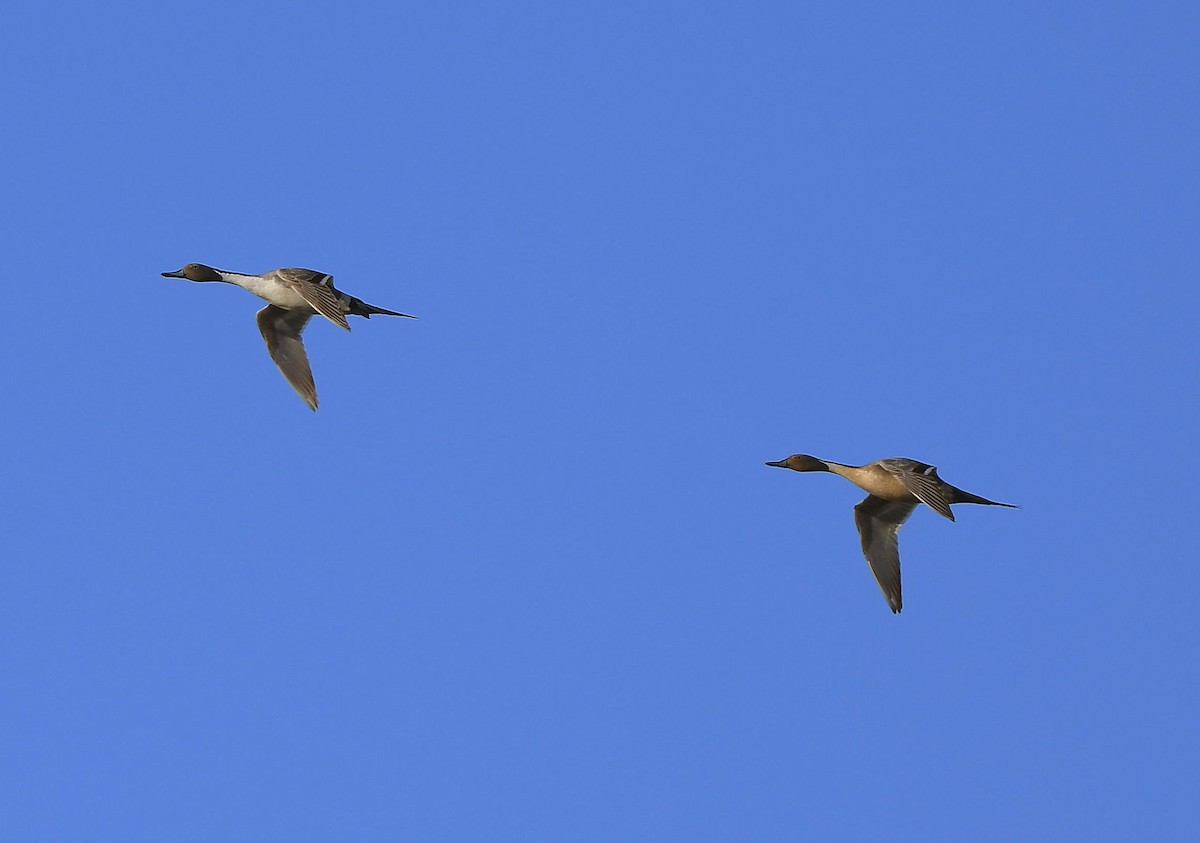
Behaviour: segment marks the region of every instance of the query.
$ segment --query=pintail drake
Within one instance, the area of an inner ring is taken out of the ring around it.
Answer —
[[[271,357],[287,380],[314,412],[318,406],[317,392],[301,334],[311,317],[318,314],[349,332],[348,315],[362,316],[385,315],[415,318],[411,316],[370,305],[336,289],[331,275],[303,268],[279,268],[257,276],[215,269],[204,264],[190,263],[176,271],[160,273],[165,277],[182,278],[196,282],[222,282],[237,285],[268,302],[268,306],[257,312],[257,323]]]
[[[992,501],[954,487],[941,479],[934,466],[906,458],[883,459],[860,466],[851,466],[818,459],[807,455],[797,454],[765,465],[803,472],[822,471],[840,475],[869,493],[855,508],[855,518],[864,555],[892,611],[898,614],[902,608],[901,583],[897,532],[919,504],[923,503],[951,521],[956,520],[950,505],[966,503],[1017,508],[1013,505]]]

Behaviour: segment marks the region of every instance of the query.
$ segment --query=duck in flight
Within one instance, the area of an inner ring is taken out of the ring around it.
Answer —
[[[204,264],[190,263],[178,270],[160,273],[165,277],[182,278],[196,282],[222,282],[237,285],[268,302],[268,306],[257,312],[257,323],[271,357],[289,383],[313,411],[318,407],[317,392],[301,334],[311,317],[318,314],[349,332],[347,314],[368,318],[372,315],[415,317],[373,306],[335,289],[331,275],[303,268],[279,268],[257,276],[215,269]]]
[[[954,487],[941,479],[934,466],[906,458],[883,459],[860,466],[844,465],[797,453],[781,461],[767,462],[768,466],[787,468],[802,472],[830,472],[843,477],[869,493],[855,508],[855,518],[864,555],[893,613],[899,613],[902,608],[901,583],[897,533],[919,503],[923,503],[950,520],[955,520],[951,504],[966,503],[1017,508],[1013,505],[992,501]]]

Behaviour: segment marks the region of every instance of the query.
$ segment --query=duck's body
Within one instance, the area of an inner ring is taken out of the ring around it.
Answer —
[[[319,314],[346,330],[351,330],[346,315],[369,317],[376,314],[414,318],[409,315],[376,307],[336,289],[331,275],[303,268],[281,268],[257,275],[220,270],[201,264],[191,263],[176,271],[161,273],[165,277],[176,277],[198,282],[223,282],[239,286],[268,302],[268,306],[257,313],[257,321],[270,355],[290,384],[315,412],[318,406],[316,390],[307,356],[301,338],[301,333],[313,315]]]
[[[939,477],[934,466],[906,458],[887,458],[857,467],[823,460],[797,453],[783,460],[765,464],[803,472],[820,471],[838,474],[868,492],[868,497],[855,507],[855,519],[860,535],[863,552],[893,612],[901,612],[902,601],[897,532],[919,503],[923,503],[950,520],[955,521],[950,505],[961,503],[1016,507],[983,498],[948,484]]]
[[[273,305],[286,309],[304,308],[308,303],[304,296],[297,290],[297,280],[300,284],[311,283],[321,284],[324,279],[321,274],[314,271],[295,268],[280,269],[259,275],[249,275],[238,273],[219,271],[224,282],[236,284]]]

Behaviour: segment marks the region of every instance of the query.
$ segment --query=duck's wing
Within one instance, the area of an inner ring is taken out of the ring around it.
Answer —
[[[938,475],[936,467],[906,458],[892,458],[878,461],[883,467],[898,478],[912,495],[935,511],[952,521],[956,518],[950,507],[953,497],[953,488],[947,484]]]
[[[270,305],[257,312],[257,322],[271,357],[289,383],[314,412],[318,406],[317,394],[311,369],[301,337],[302,331],[313,314],[297,310],[289,310]]]
[[[889,605],[894,613],[900,612],[902,607],[901,580],[897,533],[901,525],[905,522],[918,503],[910,501],[891,501],[870,495],[855,507],[855,519],[860,536],[863,553]]]
[[[274,271],[280,282],[302,296],[318,313],[344,329],[351,330],[343,310],[339,294],[333,285],[333,276],[304,268],[282,268]]]

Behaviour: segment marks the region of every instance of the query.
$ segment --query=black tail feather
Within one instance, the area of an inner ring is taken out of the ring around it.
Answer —
[[[369,319],[371,315],[381,315],[398,316],[408,318],[417,318],[412,315],[393,311],[377,307],[369,304],[355,297],[348,296],[349,302],[349,314],[361,316]]]
[[[1021,508],[1016,505],[993,501],[973,494],[960,489],[955,488],[955,496],[952,503],[968,503],[986,505],[1000,506],[1010,508]]]

